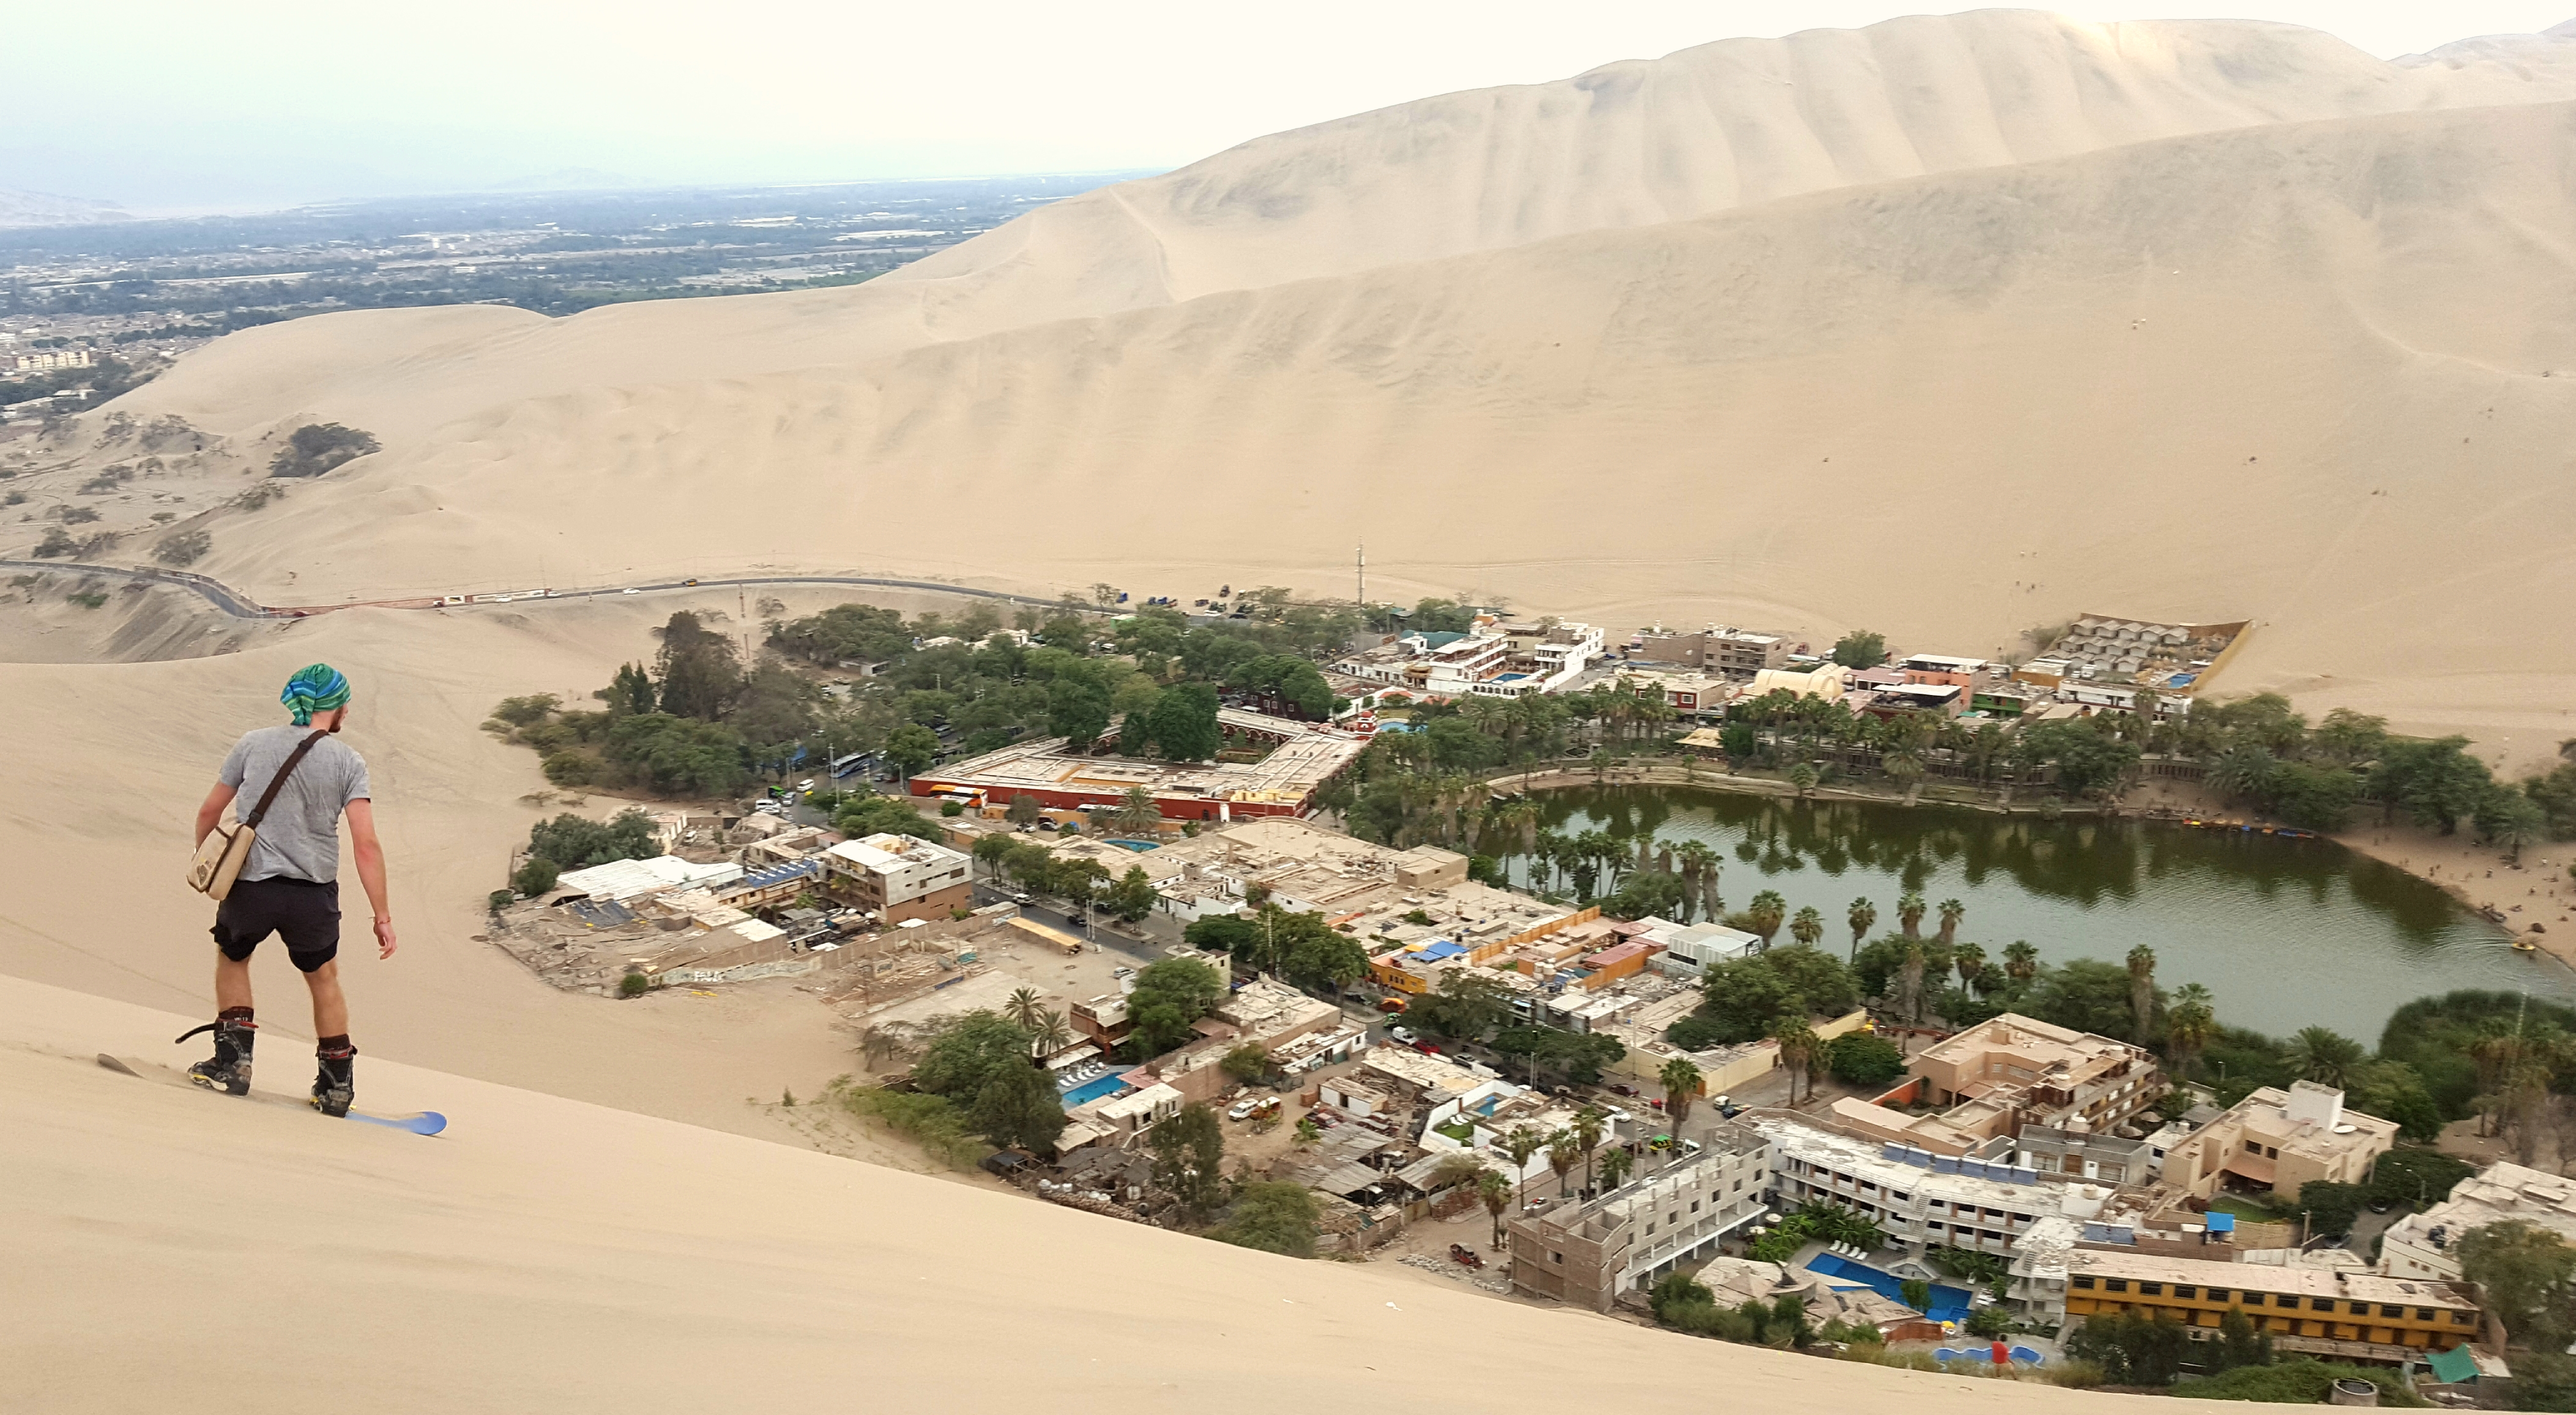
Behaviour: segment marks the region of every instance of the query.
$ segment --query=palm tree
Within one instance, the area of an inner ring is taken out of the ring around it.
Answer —
[[[1869,930],[1874,926],[1878,916],[1874,905],[1866,896],[1853,900],[1847,913],[1847,923],[1853,935],[1851,961],[1856,963],[1857,951]]]
[[[1531,1158],[1548,1145],[1547,1137],[1533,1127],[1522,1125],[1507,1133],[1500,1142],[1502,1150],[1514,1160],[1514,1179],[1524,1191]]]
[[[2027,942],[2017,940],[2003,950],[2004,972],[2014,983],[2026,983],[2035,978],[2039,966],[2036,947]]]
[[[1063,1012],[1050,1010],[1042,1013],[1035,1027],[1032,1042],[1033,1055],[1040,1058],[1050,1056],[1070,1045],[1074,1039]]]
[[[1548,1137],[1547,1154],[1549,1166],[1558,1179],[1560,1199],[1566,1196],[1566,1180],[1581,1156],[1580,1142],[1572,1130],[1560,1127]]]
[[[2168,1052],[2175,1065],[2178,1078],[2187,1080],[2192,1063],[2215,1032],[2214,1007],[2210,989],[2193,981],[2178,989],[2166,1014]]]
[[[1761,937],[1763,950],[1767,951],[1774,936],[1781,926],[1786,916],[1785,899],[1775,891],[1763,890],[1753,897],[1745,918],[1751,930]]]
[[[1952,955],[1952,963],[1957,972],[1963,989],[1973,988],[1983,979],[1988,967],[1985,951],[1982,946],[1974,943],[1956,945]]]
[[[1794,939],[1800,944],[1812,947],[1820,941],[1826,927],[1819,910],[1812,906],[1806,906],[1799,909],[1791,921],[1789,927]]]
[[[1657,1078],[1664,1091],[1667,1113],[1674,1137],[1678,1140],[1683,1124],[1700,1094],[1703,1078],[1699,1068],[1687,1058],[1677,1056],[1660,1067]]]
[[[1601,1153],[1599,1164],[1602,1181],[1602,1191],[1606,1193],[1617,1188],[1633,1169],[1635,1161],[1633,1155],[1627,1148],[1612,1146]]]
[[[1942,901],[1938,907],[1939,916],[1938,941],[1943,947],[1950,947],[1954,945],[1956,931],[1964,915],[1965,906],[1960,900],[1953,898]]]
[[[1607,1110],[1596,1105],[1588,1105],[1578,1109],[1572,1131],[1580,1148],[1585,1165],[1587,1194],[1592,1190],[1593,1157],[1605,1134],[1608,1118]]]
[[[1041,996],[1037,990],[1031,987],[1024,986],[1014,990],[1006,1000],[1003,1011],[1006,1017],[1024,1030],[1034,1032],[1043,1010]]]
[[[1919,939],[1919,926],[1927,910],[1926,902],[1918,891],[1908,890],[1901,897],[1898,906],[1898,917],[1904,937],[1910,940]]]
[[[1128,789],[1106,823],[1118,834],[1128,836],[1158,832],[1162,815],[1151,793],[1140,785]]]
[[[2154,972],[2156,957],[2151,947],[2141,943],[2129,950],[2126,960],[2130,983],[2133,1024],[2132,1040],[2144,1045],[2153,1038]]]
[[[1900,747],[1883,754],[1881,761],[1882,769],[1888,777],[1904,789],[1903,803],[1909,805],[1917,801],[1924,765],[1921,755],[1911,747]]]
[[[2245,742],[2229,748],[2210,764],[2205,773],[2204,783],[2228,800],[2258,799],[2262,796],[2278,766],[2271,753],[2256,743]]]
[[[1899,1005],[1909,1021],[1919,1020],[1921,1013],[1922,991],[1927,959],[1924,947],[1919,938],[1910,938],[1906,945],[1900,973]]]
[[[1799,1078],[1811,1072],[1813,1061],[1823,1044],[1803,1018],[1783,1016],[1772,1028],[1770,1036],[1778,1045],[1781,1065],[1789,1071],[1791,1105],[1797,1104]]]
[[[1510,1178],[1497,1171],[1485,1169],[1476,1182],[1476,1193],[1490,1215],[1493,1228],[1491,1251],[1501,1251],[1503,1244],[1502,1218],[1513,1199],[1513,1185]]]
[[[1820,773],[1813,764],[1802,761],[1791,768],[1788,777],[1798,799],[1804,800],[1818,783]]]
[[[2341,1089],[2367,1056],[2360,1043],[2322,1026],[2310,1026],[2294,1034],[2285,1061],[2305,1079]]]

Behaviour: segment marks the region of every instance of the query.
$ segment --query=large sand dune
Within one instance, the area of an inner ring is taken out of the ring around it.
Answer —
[[[187,1018],[0,977],[0,1003],[15,1020],[0,1055],[0,1188],[12,1208],[8,1282],[0,1285],[0,1408],[60,1415],[182,1406],[232,1412],[697,1412],[715,1410],[1298,1412],[1333,1409],[1698,1411],[1719,1400],[1761,1410],[1840,1410],[1896,1400],[1929,1414],[2145,1408],[2143,1397],[2072,1395],[2051,1387],[1909,1374],[1661,1333],[1592,1316],[1507,1304],[1449,1285],[1284,1258],[608,1109],[410,1067],[378,1066],[380,1104],[450,1112],[452,1129],[434,1141],[117,1076],[89,1058],[155,1048]]]
[[[521,397],[449,426],[219,534],[215,572],[281,598],[290,568],[302,600],[578,581],[766,566],[888,569],[1189,594],[1232,580],[1347,593],[1351,546],[1367,538],[1377,594],[1469,591],[1616,623],[1719,617],[1829,634],[1857,622],[1956,652],[2003,650],[2023,628],[2089,609],[2262,624],[2229,688],[2274,685],[2373,707],[2409,725],[2553,739],[2575,691],[2565,450],[2576,427],[2576,270],[2576,109],[2556,103],[2268,125],[1804,196],[1686,222],[1615,229],[947,341],[856,365]]]
[[[1258,139],[1166,175],[1075,196],[866,286],[813,292],[612,306],[560,321],[500,307],[375,312],[266,327],[231,336],[127,402],[138,411],[174,411],[228,433],[315,413],[364,425],[405,444],[457,418],[484,427],[520,398],[595,389],[607,408],[632,384],[725,379],[867,360],[923,343],[1603,230],[1686,220],[1815,191],[2073,155],[2147,140],[2280,122],[2576,98],[2576,45],[2535,36],[2388,64],[2315,30],[2233,21],[2086,23],[2036,11],[1997,10],[1702,45],[1664,58],[1614,64],[1562,81],[1449,94]]]

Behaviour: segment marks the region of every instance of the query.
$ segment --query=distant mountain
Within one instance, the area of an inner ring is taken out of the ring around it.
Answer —
[[[131,220],[133,216],[115,203],[0,187],[0,227],[76,225]]]

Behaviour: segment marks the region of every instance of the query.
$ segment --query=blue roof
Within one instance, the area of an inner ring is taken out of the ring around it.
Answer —
[[[1426,948],[1421,950],[1417,956],[1424,961],[1434,961],[1462,954],[1468,951],[1465,947],[1451,940],[1442,938],[1433,940]]]
[[[2213,1211],[2207,1214],[2208,1231],[2215,1233],[2233,1232],[2236,1225],[2236,1216],[2229,1213]]]
[[[820,860],[806,859],[789,863],[768,866],[746,874],[740,883],[743,887],[760,888],[778,884],[801,876],[820,873],[821,867]]]

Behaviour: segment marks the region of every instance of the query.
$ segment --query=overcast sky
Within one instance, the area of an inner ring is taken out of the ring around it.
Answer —
[[[21,5],[0,28],[0,186],[118,201],[139,209],[230,207],[481,186],[584,168],[656,184],[1168,168],[1268,132],[1456,89],[1545,80],[1723,38],[1865,24],[1920,9],[1869,0],[1590,0],[1309,0],[1293,5],[1168,0],[796,3],[792,0],[448,0],[397,7],[372,0],[106,0],[98,5]],[[2471,35],[2532,32],[2571,17],[2576,1],[2240,0],[2247,16],[2321,27],[2374,54],[2391,58]],[[2057,7],[2086,20],[2208,15],[2210,6],[2139,3]]]

